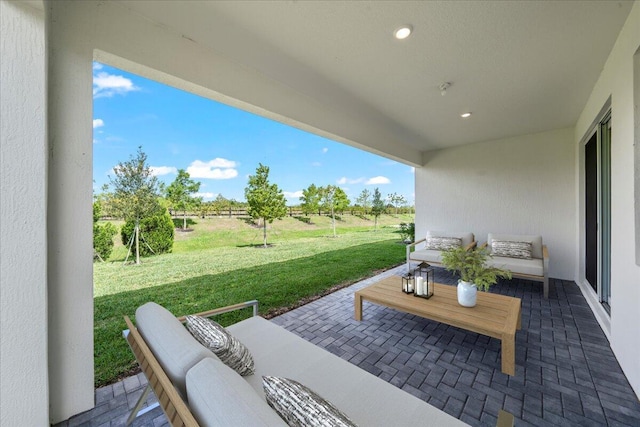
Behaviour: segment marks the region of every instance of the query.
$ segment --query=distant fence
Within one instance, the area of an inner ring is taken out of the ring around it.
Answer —
[[[249,216],[247,208],[226,208],[226,209],[199,211],[187,211],[187,217],[192,218],[207,218],[226,217],[230,218],[237,217],[247,217]],[[306,216],[300,207],[287,207],[288,212],[287,215],[291,217]],[[351,215],[354,216],[362,216],[363,214],[362,210],[354,209],[348,209],[343,212],[336,213],[337,216]],[[398,209],[398,214],[414,214],[414,209],[412,208],[403,207]],[[172,217],[181,217],[184,215],[182,211],[177,211],[170,209],[169,212]],[[320,215],[325,216],[329,216],[330,212],[321,211],[308,215],[311,216],[316,216]],[[383,214],[396,214],[395,208],[387,208]],[[101,219],[117,219],[115,218],[106,216]],[[365,215],[372,216],[368,211]]]

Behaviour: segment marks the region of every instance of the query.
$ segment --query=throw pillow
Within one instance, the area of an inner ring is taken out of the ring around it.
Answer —
[[[462,246],[462,239],[453,237],[446,237],[430,236],[426,238],[426,249],[431,250],[441,250],[441,251],[453,249]]]
[[[491,244],[491,251],[492,255],[506,257],[525,259],[532,259],[532,246],[531,242],[507,241],[493,240]]]
[[[347,427],[356,425],[349,418],[333,405],[305,386],[296,381],[284,378],[268,376],[263,376],[263,386],[267,402],[290,427],[316,426],[329,427]]]
[[[210,350],[224,363],[243,376],[254,374],[254,361],[250,352],[241,342],[215,321],[198,316],[190,315],[186,317],[186,325],[188,330],[199,342]]]

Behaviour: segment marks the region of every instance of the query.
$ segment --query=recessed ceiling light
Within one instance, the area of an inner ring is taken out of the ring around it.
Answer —
[[[473,114],[470,112],[466,112],[460,115],[463,118],[467,118],[471,116]]]
[[[394,31],[394,37],[397,39],[402,40],[407,38],[411,35],[412,31],[412,26],[410,25],[403,25]]]

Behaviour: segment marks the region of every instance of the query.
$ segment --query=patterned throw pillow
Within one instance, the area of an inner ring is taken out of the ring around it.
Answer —
[[[290,427],[316,426],[329,427],[351,427],[356,426],[349,418],[333,405],[302,384],[290,379],[268,376],[263,376],[263,386],[267,402]]]
[[[462,246],[462,239],[453,237],[444,237],[430,236],[426,238],[426,249],[431,250],[441,250],[441,251],[453,249]]]
[[[198,316],[190,315],[186,317],[186,325],[188,330],[199,342],[210,350],[224,363],[243,376],[254,374],[254,361],[250,352],[241,342],[215,321]]]
[[[507,241],[493,240],[491,244],[491,251],[492,255],[506,257],[525,259],[532,259],[532,246],[531,242]]]

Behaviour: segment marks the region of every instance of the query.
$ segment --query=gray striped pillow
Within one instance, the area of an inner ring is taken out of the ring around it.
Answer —
[[[444,237],[430,236],[426,238],[426,249],[431,250],[447,250],[454,249],[458,247],[462,246],[462,239],[453,237]]]
[[[507,241],[493,240],[491,244],[491,251],[492,255],[506,257],[525,259],[532,259],[532,246],[531,242]]]
[[[284,378],[268,376],[263,376],[263,386],[267,402],[290,427],[320,426],[325,427],[352,427],[356,426],[349,418],[333,405],[308,388],[296,381]]]
[[[210,350],[224,363],[243,376],[254,374],[254,361],[250,352],[239,340],[232,335],[223,327],[213,320],[198,316],[190,315],[186,317],[186,325],[188,330],[199,342]]]

